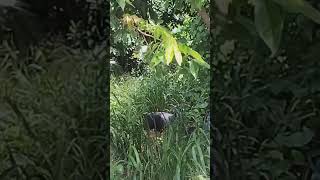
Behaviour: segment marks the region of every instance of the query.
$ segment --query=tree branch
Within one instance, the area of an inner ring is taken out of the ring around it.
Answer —
[[[136,30],[140,33],[145,36],[154,38],[155,37],[142,31],[137,28]]]

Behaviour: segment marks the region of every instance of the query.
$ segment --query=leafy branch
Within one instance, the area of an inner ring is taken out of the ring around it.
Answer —
[[[155,66],[162,62],[168,65],[173,62],[173,56],[180,67],[183,62],[183,58],[182,54],[188,57],[191,57],[192,61],[188,63],[190,63],[190,69],[192,74],[196,77],[196,72],[198,68],[194,67],[198,65],[205,68],[209,69],[210,65],[205,61],[199,53],[191,48],[185,44],[178,42],[177,40],[168,29],[158,24],[155,24],[152,22],[149,23],[141,18],[140,18],[135,15],[131,15],[125,14],[122,19],[123,24],[130,29],[138,32],[144,36],[152,37],[156,41],[160,41],[161,48],[154,52],[154,48],[148,48],[153,54],[152,58],[151,63]]]

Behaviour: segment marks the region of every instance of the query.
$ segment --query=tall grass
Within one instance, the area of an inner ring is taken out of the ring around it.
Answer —
[[[148,75],[137,77],[127,76],[111,77],[111,174],[111,179],[190,179],[198,177],[209,178],[209,158],[209,135],[199,128],[191,135],[186,134],[185,130],[190,126],[201,127],[206,109],[208,99],[209,87],[209,81],[203,81],[195,80],[187,74],[183,74],[178,71],[176,72],[164,73],[152,72]],[[161,136],[157,138],[149,138],[143,128],[143,114],[148,112],[157,111],[167,111],[172,112],[173,110],[178,114],[177,121]]]
[[[98,59],[92,56],[93,51],[83,51],[66,47],[61,44],[53,44],[57,47],[48,46],[31,49],[27,60],[19,59],[15,52],[6,44],[1,44],[2,51],[0,53],[1,58],[6,57],[1,63],[0,70],[0,142],[0,179],[43,179],[47,180],[68,179],[104,179],[106,171],[106,134],[101,126],[105,121],[101,98],[102,90],[97,87],[103,81],[98,79],[99,75],[97,64]]]

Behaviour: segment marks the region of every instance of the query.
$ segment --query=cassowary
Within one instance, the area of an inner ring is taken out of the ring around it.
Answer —
[[[144,120],[144,128],[148,133],[152,131],[155,132],[160,132],[160,133],[171,123],[176,119],[175,115],[167,112],[152,112],[147,114],[146,113]],[[209,133],[210,131],[210,112],[204,120],[202,128],[203,128],[206,133]],[[187,134],[191,134],[195,131],[196,127],[192,127],[194,126],[187,128]]]
[[[148,131],[152,130],[156,132],[162,132],[168,124],[174,121],[175,120],[175,116],[173,114],[166,112],[153,112],[145,115],[144,124],[144,129]]]

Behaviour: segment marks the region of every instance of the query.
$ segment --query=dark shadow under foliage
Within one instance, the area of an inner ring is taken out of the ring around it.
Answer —
[[[319,79],[320,75],[319,53],[320,31],[319,26],[301,15],[289,15],[285,22],[281,46],[278,53],[274,58],[270,57],[270,51],[259,37],[250,35],[243,25],[235,23],[221,26],[213,31],[216,44],[214,48],[215,54],[213,74],[213,85],[212,94],[214,114],[214,124],[222,134],[222,139],[216,146],[219,152],[217,160],[223,159],[226,164],[224,171],[231,179],[244,180],[253,180],[269,178],[270,179],[310,179],[312,173],[315,169],[313,167],[320,157],[319,149],[320,111],[320,83]]]
[[[105,60],[108,56],[107,51],[108,45],[107,32],[108,2],[104,1],[89,2],[85,1],[58,1],[21,1],[14,7],[1,7],[0,10],[2,15],[0,19],[0,60],[0,159],[0,179],[84,179],[104,179],[108,176],[108,128],[106,124],[108,104],[107,96],[109,91],[107,86],[108,78]]]

